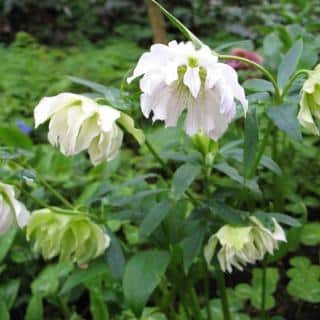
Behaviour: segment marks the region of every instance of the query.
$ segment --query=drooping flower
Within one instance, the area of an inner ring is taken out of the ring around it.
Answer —
[[[320,117],[320,63],[313,71],[309,71],[309,77],[304,83],[302,90],[302,94],[300,102],[300,110],[298,114],[298,120],[302,126],[312,134],[320,135],[320,130],[319,132],[320,124],[319,125]]]
[[[59,256],[59,261],[70,261],[81,265],[101,255],[110,245],[110,237],[104,233],[101,227],[91,221],[88,216],[80,215],[71,215],[63,214],[47,209],[42,209],[33,212],[27,226],[27,240],[33,239],[35,252],[41,253],[46,260]]]
[[[274,218],[273,220],[272,218],[274,230],[272,231],[263,226],[263,224],[254,216],[250,217],[251,225],[249,226],[236,226],[226,225],[219,229],[218,232],[211,236],[205,248],[204,254],[209,265],[216,250],[217,244],[219,243],[221,247],[218,253],[217,257],[222,270],[231,273],[232,271],[232,266],[242,271],[244,266],[248,263],[252,264],[263,259],[266,253],[272,254],[278,247],[278,241],[286,241],[286,237],[284,231]]]
[[[87,149],[92,163],[96,165],[104,161],[112,160],[117,154],[122,143],[123,133],[121,129],[117,126],[116,121],[121,115],[119,111],[105,105],[99,105],[93,100],[87,97],[81,95],[70,93],[62,93],[56,96],[43,98],[34,110],[35,125],[36,127],[50,119],[49,128],[48,139],[51,144],[55,146],[59,145],[61,152],[65,155],[75,155]]]
[[[16,199],[15,192],[13,186],[6,184],[0,182],[0,235],[2,235],[8,231],[11,228],[17,225],[22,228],[27,224],[29,217],[30,213],[26,208],[23,203],[22,203]]]
[[[218,62],[218,57],[212,54],[210,48],[206,46],[196,49],[191,42],[179,43],[172,41],[168,45],[156,44],[151,47],[150,51],[142,55],[131,77],[127,79],[129,83],[137,77],[143,76],[140,81],[141,97],[141,108],[145,117],[149,117],[152,110],[154,120],[164,120],[166,127],[175,127],[183,110],[187,110],[185,128],[188,135],[193,135],[201,131],[214,140],[218,140],[223,134],[234,117],[236,112],[235,99],[239,100],[246,112],[248,103],[243,89],[238,82],[237,74],[233,68],[226,64]]]

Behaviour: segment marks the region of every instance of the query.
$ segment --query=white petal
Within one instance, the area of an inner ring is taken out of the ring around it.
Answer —
[[[35,127],[37,127],[41,124],[48,120],[54,113],[66,107],[67,106],[82,100],[82,96],[70,93],[62,93],[58,95],[53,97],[44,97],[34,109]]]
[[[98,124],[100,126],[101,130],[106,132],[111,130],[112,129],[115,122],[120,116],[121,115],[120,111],[105,105],[98,105],[97,108],[97,112],[99,113]]]
[[[201,82],[199,74],[199,67],[193,68],[188,67],[186,72],[184,76],[184,83],[189,89],[194,98],[195,98],[198,96],[201,86]]]
[[[216,66],[221,72],[225,80],[226,84],[232,91],[234,97],[238,100],[239,100],[242,105],[245,112],[247,111],[248,107],[248,102],[245,96],[245,92],[243,88],[239,83],[238,81],[238,77],[236,71],[230,66],[226,64],[221,63],[217,63]]]
[[[68,111],[69,110],[65,109],[53,115],[49,124],[48,140],[53,146],[57,146],[59,144],[61,136],[65,136],[67,132],[67,125],[68,127],[67,120]],[[60,151],[64,154],[69,154],[67,150],[65,150],[64,145],[60,145]]]
[[[147,93],[148,95],[152,95],[159,86],[163,82],[164,78],[163,74],[160,72],[151,72],[153,73],[148,73],[144,75],[142,79],[140,81],[140,88],[143,93]]]
[[[191,100],[190,98],[187,108],[187,115],[185,123],[185,127],[187,134],[191,136],[197,133],[201,128],[201,113],[199,109],[200,106],[198,105],[196,100]]]

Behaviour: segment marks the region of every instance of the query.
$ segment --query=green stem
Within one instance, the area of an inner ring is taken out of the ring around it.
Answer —
[[[216,278],[219,292],[221,297],[224,320],[231,320],[231,318],[229,306],[226,289],[225,282],[225,276],[221,269],[219,264],[217,263],[219,262],[215,262]]]
[[[299,76],[304,75],[308,75],[309,73],[309,71],[305,69],[300,69],[302,70],[299,70],[293,75],[288,83],[284,88],[281,95],[281,100],[285,97],[292,85]]]
[[[53,195],[65,205],[65,206],[71,208],[69,209],[74,209],[72,204],[53,187],[44,179],[37,173],[37,177],[41,184],[43,184],[52,194]]]
[[[196,315],[195,319],[196,318],[198,320],[203,320],[203,317],[201,313],[201,309],[200,306],[195,289],[191,286],[190,292],[192,304],[193,304],[193,308]]]
[[[213,320],[212,309],[211,311],[210,300],[210,272],[209,272],[207,264],[205,260],[204,261],[204,265],[206,277],[205,276],[204,282],[206,298],[207,316],[207,320]]]
[[[248,64],[254,67],[260,71],[265,75],[265,77],[269,79],[273,86],[275,90],[276,97],[281,97],[280,89],[279,88],[276,81],[269,71],[263,67],[263,66],[252,61],[248,59],[242,57],[229,55],[218,55],[219,58],[223,60],[233,60],[240,61],[244,63]]]
[[[162,167],[166,174],[170,176],[173,176],[174,173],[173,172],[167,165],[165,161],[163,160],[159,154],[148,140],[146,138],[145,143],[148,149],[151,153],[155,159]],[[194,197],[191,192],[187,190],[185,193],[190,200],[194,205],[198,205],[199,204],[199,200]]]
[[[266,131],[264,134],[264,136],[260,145],[257,156],[254,163],[253,164],[248,176],[250,178],[252,178],[255,174],[255,173],[263,155],[268,142],[268,139],[271,133],[272,127],[272,122],[270,121],[268,121],[268,125],[267,126]]]
[[[262,283],[261,300],[261,318],[262,320],[266,320],[267,319],[266,315],[267,316],[265,307],[266,303],[266,282],[267,278],[266,275],[267,271],[267,267],[266,258],[265,258],[262,263],[263,264],[262,273]]]

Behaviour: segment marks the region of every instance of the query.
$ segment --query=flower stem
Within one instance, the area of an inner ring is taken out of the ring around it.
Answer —
[[[168,176],[173,176],[174,172],[167,166],[165,161],[163,160],[159,154],[148,140],[146,138],[145,142],[146,146],[153,156],[162,167]],[[187,190],[185,193],[192,203],[195,205],[199,204],[199,200],[194,197],[191,193],[191,192]]]
[[[190,292],[192,304],[193,304],[193,308],[196,316],[195,318],[198,320],[203,320],[203,317],[202,317],[200,305],[198,300],[196,292],[193,286],[191,286]]]
[[[268,142],[268,139],[271,133],[272,127],[272,122],[268,120],[268,124],[262,140],[259,148],[258,153],[254,162],[249,173],[248,177],[251,178],[254,176],[261,159],[263,155]]]
[[[218,57],[223,60],[235,60],[240,61],[244,63],[248,64],[254,67],[260,71],[265,75],[265,77],[269,79],[273,86],[275,90],[276,97],[281,97],[281,93],[276,81],[269,71],[263,67],[263,66],[248,59],[242,57],[230,55],[219,55]]]
[[[225,282],[225,276],[219,265],[217,261],[216,261],[214,265],[215,265],[216,274],[216,278],[219,292],[221,297],[223,314],[224,320],[231,320],[231,318],[229,306],[226,289]]]
[[[309,71],[305,69],[300,69],[302,70],[299,70],[293,75],[288,83],[284,88],[281,95],[281,99],[283,99],[286,95],[294,82],[299,76],[304,75],[308,75],[309,73]]]
[[[72,204],[60,193],[53,187],[41,176],[37,173],[37,177],[41,184],[43,184],[52,194],[53,195],[59,200],[67,207],[71,209],[74,209]]]
[[[266,320],[267,318],[265,306],[266,304],[266,283],[267,279],[266,275],[267,271],[267,266],[266,259],[264,259],[262,263],[263,264],[262,271],[262,282],[261,299],[261,318],[262,320]]]

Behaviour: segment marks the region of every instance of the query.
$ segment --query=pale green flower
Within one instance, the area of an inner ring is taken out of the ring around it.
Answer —
[[[33,212],[29,221],[27,228],[27,240],[34,240],[34,250],[42,254],[45,260],[59,256],[59,261],[71,261],[79,264],[83,264],[101,255],[110,244],[110,239],[97,224],[93,223],[89,218],[83,215],[70,215],[58,213],[48,209],[42,209]]]
[[[29,212],[23,204],[17,200],[15,196],[15,192],[13,186],[6,184],[0,182],[0,235],[4,234],[11,228],[17,225],[22,228],[27,224],[30,214]]]
[[[236,226],[226,225],[219,229],[217,233],[213,234],[210,238],[204,250],[204,254],[208,264],[210,263],[219,243],[221,247],[217,255],[218,261],[222,270],[225,271],[232,272],[232,266],[242,271],[244,266],[248,263],[254,263],[259,260],[262,260],[266,253],[273,254],[274,250],[278,248],[278,241],[286,241],[285,233],[275,219],[272,219],[274,226],[274,230],[272,231],[264,227],[258,219],[250,216],[251,226]]]
[[[309,71],[309,77],[304,83],[302,90],[302,96],[300,102],[300,110],[298,114],[298,119],[301,125],[310,132],[314,134],[319,135],[320,133],[319,129],[320,111],[320,65],[318,65],[313,71]]]

